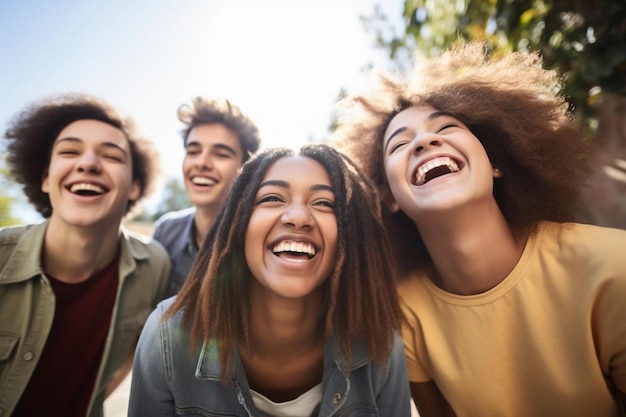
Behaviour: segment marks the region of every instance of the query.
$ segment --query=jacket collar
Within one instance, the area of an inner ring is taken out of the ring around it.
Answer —
[[[44,274],[41,265],[41,255],[45,234],[48,224],[48,220],[39,224],[28,226],[24,233],[19,237],[14,249],[3,269],[0,272],[0,284],[22,282]],[[125,228],[121,226],[120,243],[121,247],[120,260],[120,277],[124,277],[131,273],[136,268],[136,261],[140,261],[148,259],[150,255],[147,249],[142,242],[143,239],[139,238]]]
[[[207,342],[204,342],[199,354],[195,375],[199,379],[206,379],[220,381],[221,367],[219,355],[219,343],[215,340],[211,340]],[[324,361],[325,370],[334,365],[346,375],[356,369],[365,365],[369,360],[365,346],[360,343],[353,344],[353,357],[352,364],[346,372],[346,361],[341,358],[337,350],[332,343],[327,343],[325,350]],[[235,349],[233,377],[240,380],[245,380],[245,371],[238,353]]]
[[[12,283],[24,281],[43,274],[40,261],[43,242],[48,223],[48,220],[39,224],[23,227],[26,229],[17,239],[14,249],[4,267],[0,272],[0,283]]]

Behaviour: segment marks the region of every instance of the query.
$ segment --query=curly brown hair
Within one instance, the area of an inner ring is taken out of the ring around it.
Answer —
[[[159,156],[151,141],[138,136],[134,123],[130,118],[124,118],[108,103],[96,97],[81,93],[67,93],[48,97],[28,105],[11,120],[4,136],[9,142],[7,149],[7,161],[15,180],[23,185],[23,191],[39,213],[46,218],[50,217],[53,211],[48,194],[41,190],[41,181],[49,165],[53,145],[60,132],[67,126],[75,121],[87,119],[97,120],[119,129],[128,138],[131,154],[133,180],[139,181],[141,192],[140,196],[136,201],[129,200],[126,210],[127,214],[137,202],[152,192],[157,177],[160,171]]]
[[[574,220],[583,184],[589,169],[587,160],[589,145],[580,126],[576,122],[562,93],[562,81],[556,71],[542,69],[542,58],[538,54],[520,52],[492,55],[484,44],[475,42],[457,44],[433,59],[417,59],[412,73],[407,77],[390,74],[379,74],[377,87],[372,93],[351,95],[339,103],[339,126],[330,143],[353,157],[383,192],[390,192],[383,170],[383,135],[391,119],[401,110],[420,104],[427,104],[438,110],[447,112],[465,124],[483,145],[493,166],[500,169],[504,176],[494,183],[494,197],[512,230],[532,233],[541,221],[548,220],[561,222]],[[415,250],[427,256],[417,230],[405,214],[388,215],[388,222],[401,255],[401,263],[416,263]]]
[[[328,339],[333,338],[347,362],[351,360],[353,342],[361,341],[375,361],[383,361],[390,353],[393,332],[398,329],[403,317],[395,288],[393,259],[381,216],[381,203],[374,185],[349,159],[327,145],[305,145],[298,153],[320,163],[328,173],[336,196],[335,211],[338,229],[337,255],[334,270],[323,286],[325,304],[320,313],[320,320]],[[257,190],[266,172],[277,159],[295,155],[291,149],[273,148],[256,155],[245,164],[203,245],[180,293],[165,315],[169,318],[179,310],[184,311],[184,326],[190,330],[191,346],[196,347],[203,342],[212,339],[220,341],[220,351],[222,366],[222,381],[227,381],[233,361],[233,351],[236,341],[241,340],[250,348],[249,314],[247,285],[252,276],[244,257],[244,239],[253,208]]]
[[[181,105],[178,110],[178,118],[185,126],[181,133],[183,138],[183,142],[185,145],[189,134],[194,127],[205,124],[220,124],[231,130],[237,137],[243,152],[243,158],[242,163],[248,160],[259,148],[261,141],[257,127],[250,118],[243,114],[239,107],[233,104],[226,99],[209,99],[201,97],[195,97],[190,103]]]

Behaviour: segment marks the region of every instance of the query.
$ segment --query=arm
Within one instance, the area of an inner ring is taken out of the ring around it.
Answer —
[[[394,342],[387,367],[387,371],[382,377],[381,385],[378,389],[377,394],[377,407],[381,416],[409,416],[411,412],[410,392],[409,388],[404,349],[400,336],[397,333],[394,337]]]
[[[456,416],[452,408],[442,394],[436,384],[432,381],[426,382],[411,382],[410,386],[412,397],[415,403],[421,417],[454,417]]]
[[[163,417],[176,415],[173,395],[169,387],[162,350],[160,322],[162,306],[159,306],[149,317],[139,339],[134,360],[128,412],[129,417],[138,416]]]

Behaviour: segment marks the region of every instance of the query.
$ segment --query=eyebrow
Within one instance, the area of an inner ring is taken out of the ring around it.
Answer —
[[[281,180],[270,180],[263,182],[259,185],[259,189],[266,186],[276,186],[287,189],[291,188],[289,183],[285,181]],[[310,191],[314,191],[325,190],[334,193],[333,187],[325,184],[315,184],[310,187]]]
[[[70,136],[68,137],[64,137],[59,139],[53,144],[53,148],[55,148],[60,144],[64,142],[81,143],[81,144],[85,142],[82,139],[75,137]],[[96,147],[113,148],[119,150],[126,155],[129,153],[124,148],[117,144],[112,142],[103,142]]]
[[[386,153],[389,144],[392,138],[409,129],[405,126],[403,126],[394,131],[389,137],[386,142],[384,148],[383,152]],[[432,113],[426,118],[427,121],[431,121],[439,117],[446,116],[454,117],[450,114],[450,113],[442,111],[436,111]]]
[[[236,156],[237,154],[234,148],[231,147],[225,144],[217,143],[219,144],[215,144],[211,145],[211,149],[218,149],[223,150]],[[187,148],[191,146],[201,146],[201,144],[197,141],[191,141],[193,142],[189,142],[188,141],[184,148]]]

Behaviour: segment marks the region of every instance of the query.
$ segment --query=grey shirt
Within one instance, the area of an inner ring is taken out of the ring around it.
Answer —
[[[154,239],[163,245],[168,252],[171,262],[171,269],[168,287],[165,296],[167,298],[177,294],[183,285],[194,261],[198,253],[198,247],[195,240],[194,218],[195,214],[195,207],[185,209],[166,213],[156,221],[153,235]]]

